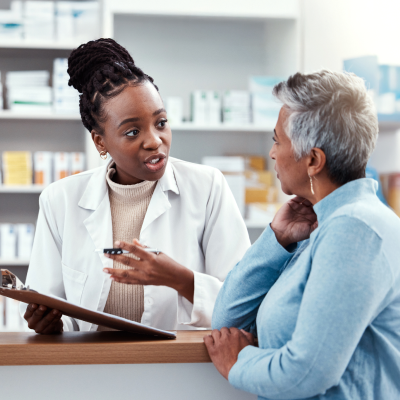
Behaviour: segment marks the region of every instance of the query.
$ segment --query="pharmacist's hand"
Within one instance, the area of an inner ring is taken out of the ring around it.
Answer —
[[[63,321],[61,320],[62,314],[61,312],[55,309],[50,309],[43,305],[38,305],[33,303],[29,304],[24,315],[25,320],[28,322],[28,328],[35,330],[36,333],[45,334],[50,334],[59,333],[63,331]]]
[[[106,268],[102,270],[111,275],[111,279],[117,282],[129,284],[133,284],[163,286],[167,286],[177,290],[178,293],[193,303],[194,287],[194,275],[192,271],[178,263],[163,253],[156,254],[144,251],[144,247],[135,238],[132,244],[124,242],[115,242],[115,247],[122,248],[140,259],[138,260],[123,254],[119,255],[103,254],[107,257],[119,262],[132,268],[133,269],[110,269]]]
[[[284,247],[286,247],[292,243],[296,243],[309,238],[311,233],[318,227],[317,217],[310,202],[303,198],[297,196],[284,204],[278,211],[270,225],[276,236],[278,242]]]

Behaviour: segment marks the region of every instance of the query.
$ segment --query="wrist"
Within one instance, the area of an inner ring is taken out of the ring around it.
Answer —
[[[291,244],[291,241],[286,238],[284,234],[275,228],[274,227],[272,222],[270,225],[270,226],[275,235],[277,241],[281,246],[285,248]]]
[[[184,297],[193,303],[194,289],[194,272],[189,269],[181,265],[181,268],[179,268],[175,282],[174,288],[178,293],[180,295]]]

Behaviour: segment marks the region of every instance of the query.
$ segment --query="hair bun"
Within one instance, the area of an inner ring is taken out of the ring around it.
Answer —
[[[73,50],[68,59],[68,69],[67,71],[70,77],[68,84],[82,93],[84,88],[100,68],[106,65],[125,67],[135,67],[134,61],[126,49],[114,40],[109,38],[102,38],[80,45],[77,49]]]

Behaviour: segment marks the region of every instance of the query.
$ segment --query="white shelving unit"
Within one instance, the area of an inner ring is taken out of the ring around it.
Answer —
[[[0,43],[0,49],[35,49],[58,50],[71,50],[79,46],[82,43],[62,42],[38,41],[21,41],[15,42],[11,41],[6,43],[4,42]]]
[[[37,193],[39,194],[44,190],[45,186],[41,185],[32,185],[22,186],[16,185],[14,186],[0,185],[0,193],[21,194],[28,194]]]
[[[286,76],[300,69],[300,0],[250,0],[244,3],[221,0],[205,0],[198,2],[151,0],[143,3],[124,0],[118,1],[102,0],[102,37],[113,37],[130,51],[137,65],[154,78],[162,97],[181,96],[185,101],[185,117],[189,117],[189,96],[191,91],[198,89],[227,90],[231,89],[246,90],[248,86],[248,75],[267,75]],[[86,151],[88,169],[102,164],[89,135],[82,125],[79,114],[36,113],[25,114],[2,110],[0,114],[0,151],[15,150]],[[171,155],[192,162],[200,162],[204,155],[214,155],[247,153],[267,156],[272,143],[273,126],[232,126],[223,124],[214,126],[196,126],[190,122],[172,126],[173,140]],[[67,57],[71,50],[81,43],[18,42],[0,43],[0,70],[4,81],[5,72],[11,70],[51,69],[54,57]],[[34,185],[26,187],[10,187],[0,186],[0,222],[35,223],[38,211],[38,198],[44,187]],[[253,241],[267,225],[253,221],[245,221]],[[1,260],[0,265],[23,269],[29,260]]]
[[[20,259],[6,260],[0,259],[0,266],[28,266],[29,264],[29,259],[25,260],[26,259]]]

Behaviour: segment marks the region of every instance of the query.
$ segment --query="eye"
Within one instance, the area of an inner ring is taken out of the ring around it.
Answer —
[[[166,119],[162,119],[164,120],[161,120],[158,124],[159,127],[163,128],[167,125],[165,124],[169,121]]]
[[[133,130],[132,130],[126,133],[125,135],[129,137],[134,137],[138,135],[139,134],[139,130],[135,129]]]
[[[272,138],[275,143],[277,143],[277,141],[275,137]]]

